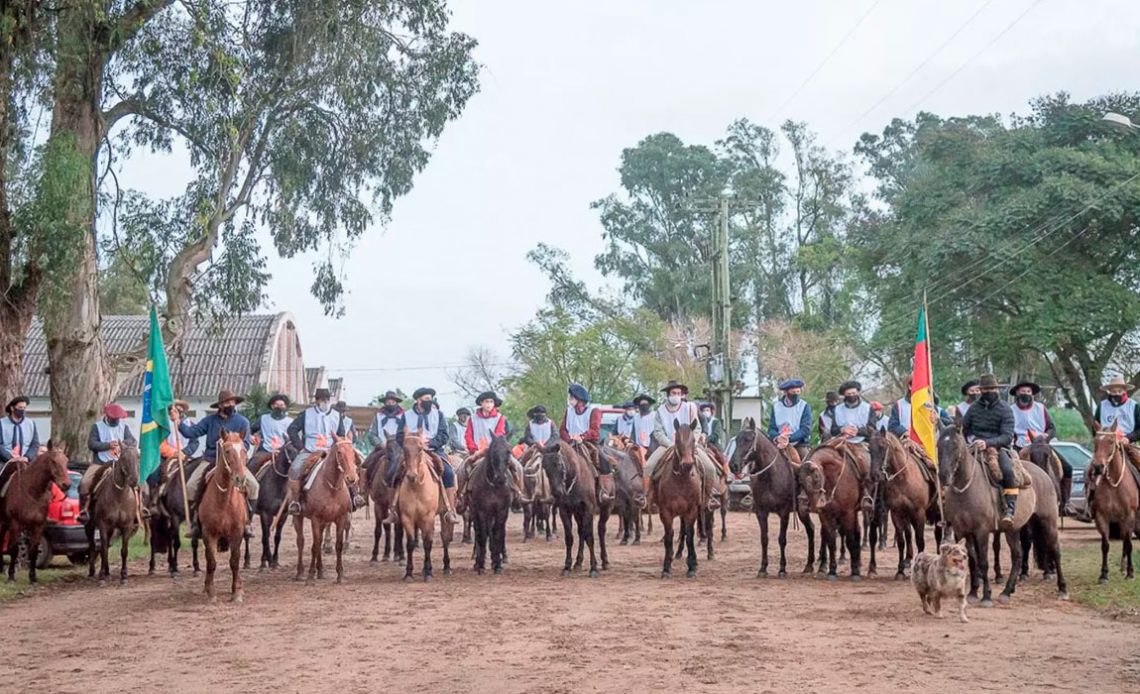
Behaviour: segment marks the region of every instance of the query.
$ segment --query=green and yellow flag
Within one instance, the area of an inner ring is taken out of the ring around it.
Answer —
[[[163,441],[169,436],[171,429],[168,412],[173,401],[173,397],[167,362],[157,317],[156,309],[152,306],[150,310],[150,324],[149,347],[144,380],[144,390],[142,400],[141,434],[140,445],[140,478],[144,480],[159,467],[161,460],[160,448]]]
[[[933,384],[929,348],[925,305],[919,312],[914,358],[911,392],[911,419],[909,433],[910,439],[921,445],[933,462],[937,465],[937,437],[934,416],[937,411],[933,399]]]

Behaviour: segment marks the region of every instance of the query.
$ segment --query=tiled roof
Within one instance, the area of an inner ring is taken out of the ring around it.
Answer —
[[[235,316],[223,320],[221,326],[211,330],[206,326],[191,326],[177,351],[168,352],[172,385],[180,398],[213,398],[223,388],[245,395],[258,383],[264,370],[268,367],[278,320],[283,314]],[[31,397],[48,397],[49,381],[45,371],[48,364],[47,347],[41,322],[37,317],[30,327],[24,349],[24,391]],[[107,350],[113,355],[129,351],[146,338],[149,324],[149,316],[103,316],[101,330]],[[142,374],[123,385],[118,392],[126,394],[142,392]]]
[[[322,387],[322,382],[325,381],[325,367],[309,367],[305,368],[306,394],[306,398],[312,399],[317,388]]]

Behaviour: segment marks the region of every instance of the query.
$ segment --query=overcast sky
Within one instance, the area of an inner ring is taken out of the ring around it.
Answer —
[[[461,403],[445,367],[459,364],[470,347],[484,344],[506,357],[509,331],[532,317],[548,290],[544,277],[525,260],[525,253],[541,240],[568,250],[576,273],[596,285],[603,281],[593,268],[593,256],[602,249],[601,226],[589,203],[619,189],[616,171],[622,149],[657,131],[671,131],[688,143],[712,144],[740,116],[772,127],[787,118],[807,121],[825,144],[848,153],[861,132],[878,131],[892,118],[926,110],[945,115],[1022,112],[1033,96],[1065,89],[1080,100],[1110,91],[1140,90],[1140,3],[1133,0],[960,0],[952,2],[901,0],[845,0],[788,2],[660,0],[581,0],[563,4],[529,0],[453,0],[454,28],[476,37],[483,85],[459,119],[448,126],[411,194],[397,201],[392,223],[364,238],[345,267],[348,294],[343,319],[326,318],[309,292],[312,258],[282,261],[270,250],[271,309],[290,311],[297,317],[306,366],[326,365],[331,376],[345,376],[349,402],[360,405],[387,388],[434,385],[448,413]],[[125,183],[160,195],[180,192],[177,170],[160,177],[141,176]],[[830,60],[805,81],[838,45]]]

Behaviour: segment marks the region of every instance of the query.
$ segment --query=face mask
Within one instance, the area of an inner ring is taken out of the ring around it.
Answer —
[[[539,414],[534,417],[532,421],[539,424],[545,423],[547,418],[545,414]]]
[[[279,420],[284,418],[286,414],[286,410],[279,408],[273,409],[271,414],[273,418]]]
[[[383,407],[383,411],[390,414],[395,412],[397,409],[397,405],[393,404],[387,404]]]
[[[844,396],[844,401],[849,405],[854,405],[856,404],[861,400],[859,395]]]
[[[651,406],[647,404],[639,405],[639,410],[640,414],[645,415],[649,414],[651,410]]]
[[[1017,397],[1018,404],[1027,405],[1033,402],[1033,396],[1030,394],[1019,394]]]
[[[233,415],[235,408],[233,405],[227,405],[220,408],[220,413],[227,417]]]
[[[789,394],[787,397],[788,403],[794,406],[798,403],[800,395],[796,394]]]
[[[637,411],[631,410],[624,412],[624,416],[626,420],[632,419],[635,415]]]
[[[577,400],[573,398],[568,398],[567,401],[567,407],[570,408],[576,408],[577,404]]]
[[[106,419],[107,423],[110,427],[115,427],[119,424],[120,420],[116,418],[108,418],[107,421]]]
[[[677,406],[681,404],[682,398],[680,395],[669,395],[667,398],[668,403],[673,406]]]
[[[428,399],[419,401],[420,412],[429,412],[432,406],[432,400]]]
[[[710,412],[706,411],[700,413],[700,417],[702,421],[706,421],[710,420],[712,416]]]
[[[22,421],[26,414],[26,410],[22,408],[14,408],[12,414],[13,418],[17,421]]]
[[[326,402],[318,402],[317,407],[320,412],[326,414],[330,412],[331,408],[330,404]]]
[[[998,401],[999,397],[998,393],[994,392],[983,392],[980,396],[980,400],[985,403],[990,404],[996,403]]]
[[[966,404],[973,404],[979,397],[975,394],[967,394],[965,400]]]
[[[1108,399],[1111,404],[1118,407],[1124,402],[1124,395],[1113,395],[1109,395]],[[22,411],[17,410],[17,414]]]

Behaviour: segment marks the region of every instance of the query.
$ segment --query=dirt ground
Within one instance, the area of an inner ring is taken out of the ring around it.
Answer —
[[[660,580],[660,531],[637,547],[610,542],[611,569],[597,579],[561,576],[562,541],[521,543],[521,515],[511,515],[508,531],[509,562],[503,576],[473,574],[468,545],[453,546],[454,575],[402,583],[403,566],[369,564],[372,522],[358,515],[343,586],[326,579],[311,587],[291,580],[296,553],[290,529],[281,550],[290,567],[267,573],[246,572],[245,604],[206,604],[201,578],[145,577],[145,564],[136,564],[129,586],[95,587],[84,582],[50,588],[0,607],[0,660],[6,664],[5,691],[208,691],[466,692],[723,691],[769,692],[1022,690],[1027,691],[1138,691],[1140,654],[1134,625],[1117,623],[1075,604],[1058,602],[1038,577],[1017,593],[1012,607],[971,608],[969,624],[923,616],[911,584],[892,581],[894,549],[880,560],[880,577],[859,583],[800,576],[807,549],[802,531],[789,532],[790,579],[756,579],[760,533],[751,514],[730,514],[728,542],[717,544],[715,561],[701,560],[698,578],[685,579],[683,566],[675,566],[673,580]],[[442,569],[437,542],[436,569]]]

